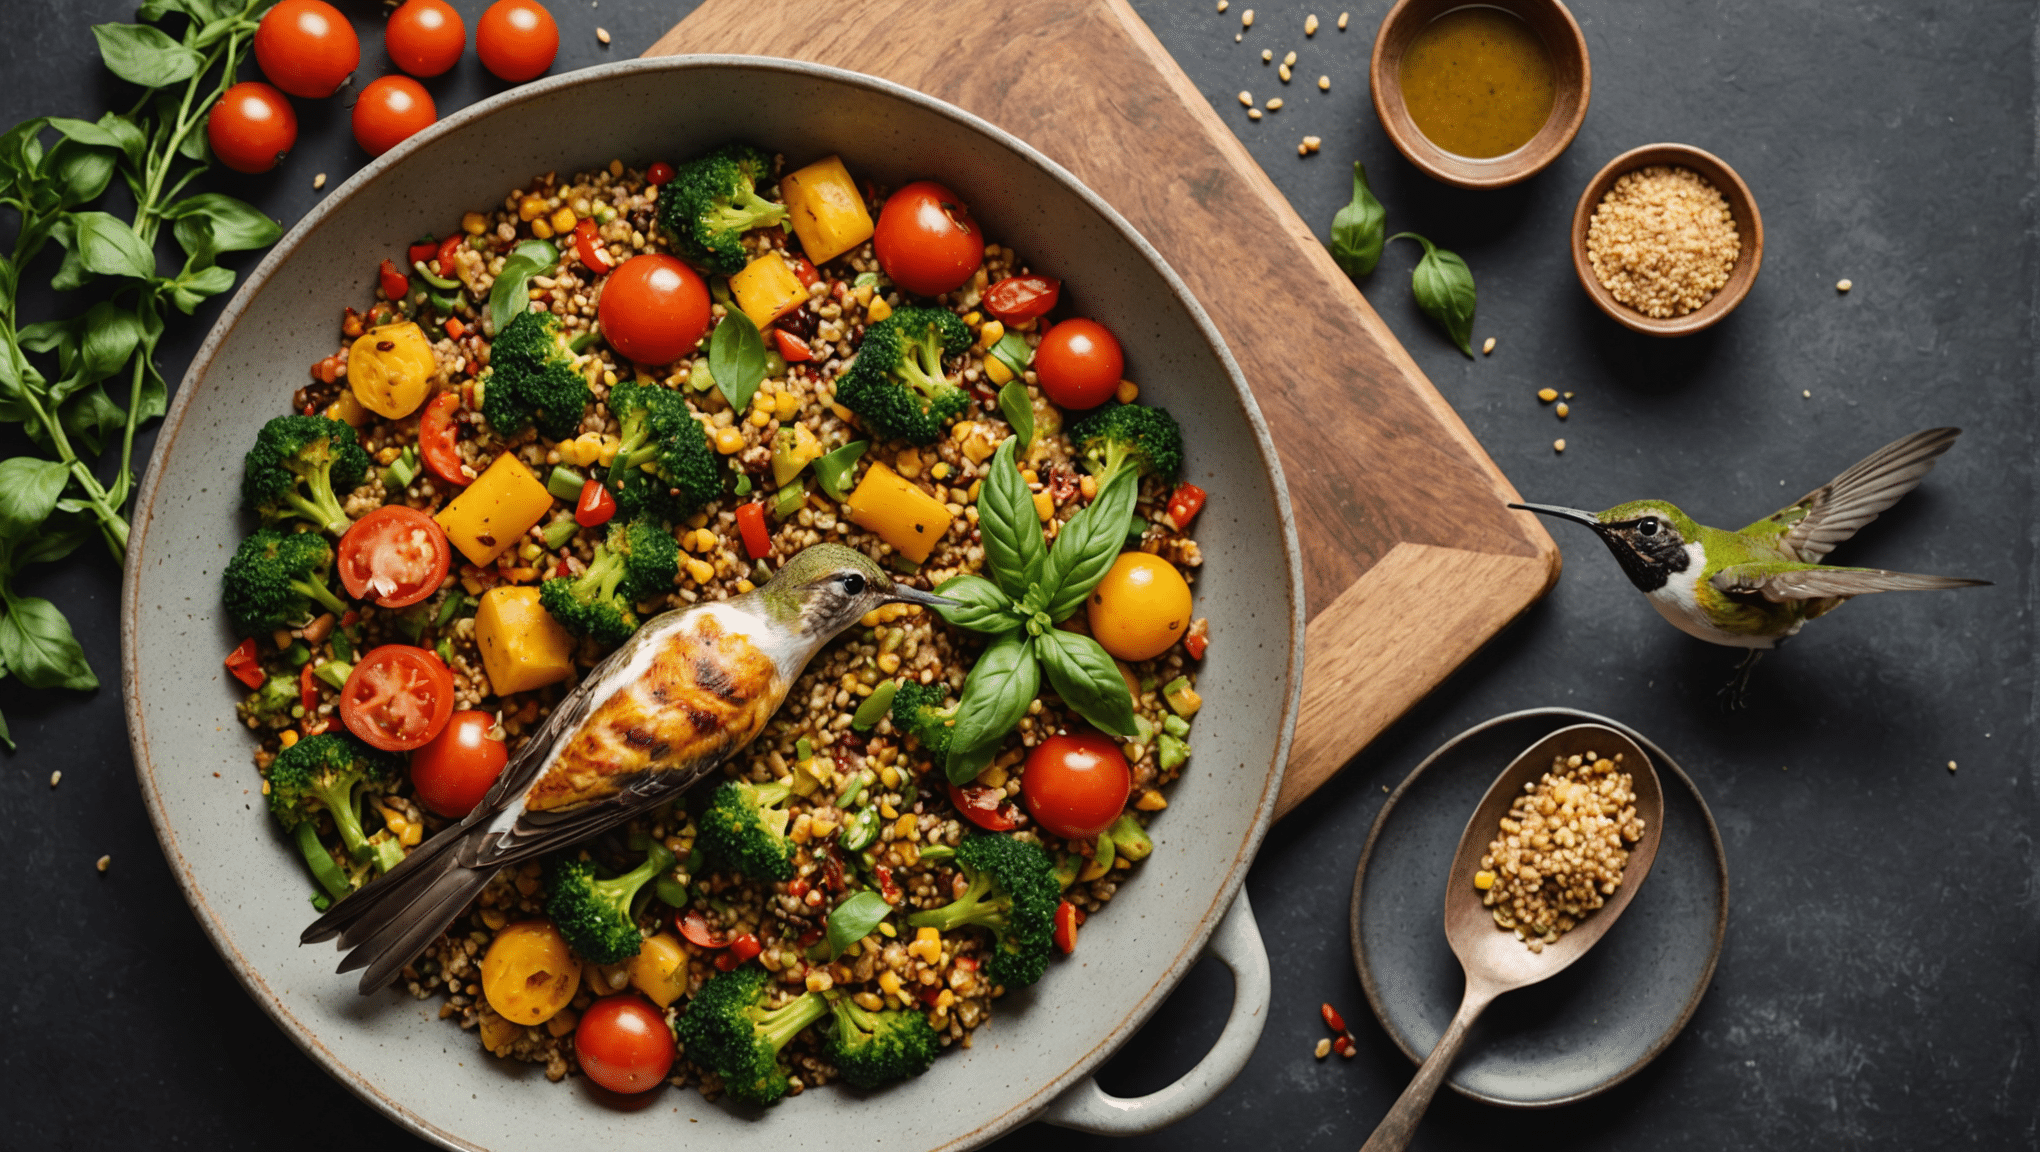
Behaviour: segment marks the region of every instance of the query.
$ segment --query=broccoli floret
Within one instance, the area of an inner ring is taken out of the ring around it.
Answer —
[[[1086,416],[1069,429],[1069,435],[1089,471],[1099,478],[1101,487],[1120,471],[1130,467],[1143,476],[1153,475],[1166,479],[1173,477],[1182,466],[1183,444],[1180,428],[1164,409],[1137,405],[1117,405]]]
[[[722,276],[733,275],[745,266],[749,258],[741,243],[742,234],[751,229],[779,225],[787,218],[785,206],[763,199],[756,186],[770,176],[771,157],[756,147],[731,143],[679,166],[673,178],[657,190],[656,217],[684,257]]]
[[[911,679],[900,684],[891,706],[891,718],[894,729],[900,734],[914,736],[929,755],[939,762],[948,755],[954,730],[953,722],[956,709],[942,710],[947,688],[941,683],[923,685]]]
[[[637,868],[608,880],[596,880],[592,863],[579,859],[554,859],[546,871],[546,913],[578,956],[595,964],[614,964],[639,953],[643,938],[632,914],[633,901],[646,884],[675,865],[674,854],[654,841],[644,862]]]
[[[779,1052],[803,1029],[821,1018],[829,1008],[821,994],[809,991],[776,1010],[765,1008],[772,986],[764,969],[747,965],[716,977],[702,986],[678,1021],[676,1032],[688,1058],[722,1076],[726,1091],[733,1100],[761,1107],[777,1103],[788,1092],[788,1071],[779,1059]]]
[[[827,1056],[848,1083],[859,1088],[871,1088],[920,1075],[931,1065],[939,1051],[938,1037],[921,1012],[900,1010],[873,1012],[862,1009],[846,997],[837,997],[830,1002],[835,1024],[827,1044]]]
[[[326,583],[335,552],[329,542],[317,533],[293,533],[263,527],[245,539],[228,562],[223,573],[223,598],[231,620],[242,635],[260,635],[313,618],[320,609],[343,615],[348,606],[328,588]]]
[[[619,592],[634,603],[655,599],[671,592],[679,567],[679,546],[672,533],[659,523],[648,519],[638,519],[620,527],[612,527],[607,540],[610,549],[623,557],[624,575],[618,586]]]
[[[996,943],[985,966],[988,975],[997,983],[1010,988],[1032,985],[1044,974],[1052,943],[1054,914],[1061,897],[1053,864],[1046,851],[1037,844],[1000,835],[982,834],[967,838],[957,847],[955,861],[970,883],[963,897],[946,906],[917,912],[908,918],[909,927],[933,927],[943,932],[964,926],[977,926],[992,932]]]
[[[371,463],[351,427],[340,421],[318,416],[286,416],[272,419],[260,430],[254,447],[246,454],[243,493],[246,504],[268,524],[299,517],[338,537],[351,525],[338,496],[361,485]]]
[[[561,333],[558,318],[550,312],[520,312],[497,334],[491,345],[489,367],[483,389],[482,413],[494,430],[507,436],[534,424],[544,436],[555,441],[571,438],[578,429],[591,394],[585,380],[573,367],[574,356]]]
[[[394,787],[403,772],[397,757],[373,749],[348,734],[324,733],[304,737],[279,753],[270,766],[267,779],[269,810],[285,832],[293,834],[311,869],[334,900],[346,896],[352,887],[317,836],[317,812],[328,812],[349,855],[358,860],[374,859],[383,870],[394,863],[372,849],[361,825],[361,805],[367,796],[379,795]]]
[[[243,723],[269,728],[288,728],[295,719],[290,710],[300,702],[299,686],[295,678],[284,676],[270,676],[261,687],[236,706],[237,715]]]
[[[904,307],[868,328],[852,366],[837,385],[837,400],[857,413],[876,434],[922,445],[932,444],[942,436],[944,422],[963,412],[970,396],[943,371],[943,356],[964,353],[974,337],[958,316],[944,309]]]
[[[610,488],[624,514],[655,513],[676,520],[721,497],[722,483],[717,456],[703,427],[679,393],[662,387],[622,382],[612,389],[607,403],[621,424],[621,443],[608,472]]]
[[[787,783],[754,784],[741,780],[730,780],[719,787],[698,820],[698,841],[709,858],[759,880],[791,880],[794,874],[791,843],[785,835],[790,813],[783,806],[791,791]]]
[[[596,546],[593,558],[586,571],[576,577],[557,577],[544,581],[540,588],[540,604],[561,626],[574,635],[590,637],[600,644],[613,647],[623,643],[635,632],[641,622],[632,603],[617,591],[627,570],[624,558],[604,543]]]

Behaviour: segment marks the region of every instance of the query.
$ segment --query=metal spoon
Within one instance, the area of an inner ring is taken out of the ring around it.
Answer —
[[[1444,930],[1465,974],[1465,994],[1451,1023],[1403,1093],[1363,1147],[1362,1152],[1397,1152],[1408,1144],[1477,1017],[1499,994],[1547,979],[1579,959],[1607,932],[1629,903],[1651,868],[1660,840],[1664,810],[1662,791],[1649,758],[1631,739],[1608,727],[1583,723],[1556,731],[1521,753],[1493,782],[1464,830],[1449,872],[1444,909]],[[1641,840],[1631,847],[1622,882],[1604,905],[1539,952],[1533,952],[1511,931],[1500,930],[1472,881],[1482,858],[1517,796],[1549,770],[1555,758],[1591,754],[1610,759],[1621,752],[1621,769],[1632,776],[1636,812],[1645,824]]]

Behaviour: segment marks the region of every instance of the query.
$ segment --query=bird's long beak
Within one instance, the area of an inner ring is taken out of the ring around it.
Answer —
[[[1510,503],[1508,507],[1571,521],[1582,524],[1599,531],[1604,527],[1595,513],[1560,506],[1522,503]]]
[[[911,603],[934,607],[956,606],[959,602],[902,584],[895,583],[888,597],[890,601]]]

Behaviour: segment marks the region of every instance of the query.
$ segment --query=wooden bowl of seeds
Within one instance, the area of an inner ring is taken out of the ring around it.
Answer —
[[[1572,259],[1580,283],[1599,309],[1631,330],[1655,336],[1682,336],[1706,329],[1733,311],[1747,294],[1760,269],[1764,242],[1761,218],[1747,185],[1726,163],[1706,151],[1686,145],[1663,143],[1635,148],[1613,159],[1589,182],[1576,207],[1572,224]]]

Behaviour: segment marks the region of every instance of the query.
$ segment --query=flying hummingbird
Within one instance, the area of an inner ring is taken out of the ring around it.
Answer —
[[[1954,427],[1920,431],[1889,444],[1794,503],[1736,532],[1701,526],[1667,500],[1627,502],[1597,513],[1550,505],[1510,504],[1515,508],[1585,524],[1602,538],[1633,583],[1674,627],[1710,643],[1748,650],[1723,694],[1731,707],[1739,707],[1753,667],[1761,655],[1855,595],[1898,590],[1930,590],[1985,585],[1989,581],[1823,565],[1821,559],[1917,486],[1961,433]]]
[[[682,793],[758,736],[814,653],[873,608],[896,601],[939,607],[952,601],[895,582],[866,555],[841,545],[821,544],[790,558],[770,582],[748,594],[668,612],[650,620],[561,700],[542,727],[521,748],[475,811],[420,846],[389,872],[339,903],[304,930],[302,944],[338,938],[347,955],[338,971],[366,968],[359,985],[364,995],[380,989],[440,935],[501,867],[580,842]]]

